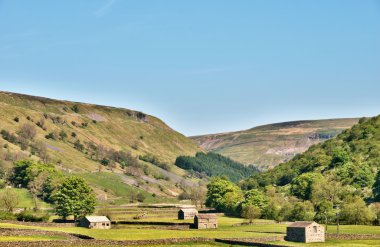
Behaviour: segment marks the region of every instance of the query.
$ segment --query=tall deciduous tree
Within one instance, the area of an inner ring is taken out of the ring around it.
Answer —
[[[95,196],[92,189],[88,185],[84,180],[84,179],[72,176],[66,179],[63,183],[61,187],[55,196],[56,210],[56,214],[66,219],[68,216],[73,215],[75,220],[86,215],[94,212],[95,206]]]

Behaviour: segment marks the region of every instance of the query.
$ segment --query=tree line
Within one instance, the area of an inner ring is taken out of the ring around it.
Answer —
[[[206,175],[210,177],[217,176],[224,176],[228,177],[231,181],[237,182],[253,173],[257,173],[257,169],[252,166],[246,166],[231,159],[216,153],[207,153],[197,152],[195,157],[187,156],[178,156],[175,162],[175,165],[183,169],[194,172],[198,173],[198,176]]]

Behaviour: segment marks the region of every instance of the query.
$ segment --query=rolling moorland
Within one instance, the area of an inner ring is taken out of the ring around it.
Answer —
[[[201,150],[189,139],[169,127],[159,119],[141,112],[118,108],[57,100],[5,92],[0,92],[0,166],[6,170],[11,168],[14,161],[27,158],[53,164],[58,169],[66,174],[73,174],[85,178],[100,198],[106,198],[114,203],[125,203],[130,201],[126,197],[133,191],[141,192],[151,202],[174,198],[183,191],[179,184],[190,186],[198,182],[197,179],[187,179],[185,171],[173,165],[179,155],[193,155]]]
[[[254,165],[261,170],[266,170],[274,167],[283,162],[288,161],[293,158],[296,154],[306,151],[310,146],[327,140],[335,136],[344,130],[349,128],[358,122],[359,119],[353,118],[339,119],[297,121],[280,123],[265,125],[242,131],[198,136],[190,137],[195,143],[205,150],[215,152],[221,154],[241,163]]]

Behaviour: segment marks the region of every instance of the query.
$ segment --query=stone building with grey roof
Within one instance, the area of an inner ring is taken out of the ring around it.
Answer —
[[[214,214],[197,214],[194,218],[194,227],[197,229],[214,229],[218,227],[217,218],[218,217]]]
[[[195,215],[199,214],[198,213],[198,211],[194,208],[181,208],[178,212],[178,218],[179,220],[194,219]]]
[[[93,229],[110,229],[111,227],[111,221],[105,216],[86,216],[79,221],[79,226],[88,228]]]
[[[299,221],[293,223],[288,226],[287,227],[286,241],[301,242],[307,243],[314,242],[325,242],[325,227],[315,222],[307,221]]]

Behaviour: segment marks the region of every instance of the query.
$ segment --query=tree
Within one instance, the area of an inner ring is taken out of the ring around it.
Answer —
[[[354,197],[349,197],[344,200],[341,207],[341,213],[340,211],[341,219],[343,220],[348,224],[367,224],[371,222],[374,218],[374,214],[371,211],[366,205],[362,198],[361,198],[357,196],[352,196]]]
[[[297,202],[294,206],[291,212],[290,217],[289,219],[293,221],[308,221],[313,220],[315,214],[314,209],[312,203],[308,201],[303,201],[305,202]]]
[[[249,223],[251,224],[255,218],[256,219],[259,218],[261,215],[261,209],[257,206],[250,204],[247,205],[243,207],[241,216],[244,218],[249,219]]]
[[[317,173],[304,173],[292,181],[290,190],[291,194],[299,198],[304,200],[308,200],[311,199],[312,195],[312,191],[313,185],[322,179],[322,175]]]
[[[375,183],[373,185],[373,192],[374,198],[376,202],[380,202],[380,171],[379,171],[376,176],[375,181]]]
[[[75,220],[86,215],[94,212],[95,208],[95,196],[93,191],[85,181],[84,179],[72,176],[65,179],[61,187],[58,191],[54,196],[56,205],[56,214],[66,219],[68,216],[73,215]]]
[[[261,210],[263,210],[267,207],[268,203],[268,200],[262,192],[256,189],[254,189],[247,191],[244,195],[243,208],[247,205],[252,205],[257,207]]]
[[[19,197],[17,193],[14,190],[10,189],[4,189],[0,194],[0,203],[1,205],[7,212],[12,213],[14,209],[18,204],[19,202]]]
[[[137,194],[136,198],[138,202],[144,202],[144,201],[146,198],[143,193],[141,193],[141,192]]]
[[[202,207],[204,203],[206,196],[206,192],[204,186],[194,186],[196,187],[192,187],[190,190],[189,198],[196,207]]]
[[[240,188],[236,185],[224,177],[215,177],[211,179],[211,182],[207,186],[207,193],[206,206],[214,207],[216,209],[222,211],[226,213],[235,213],[236,208],[243,199],[243,194]]]

